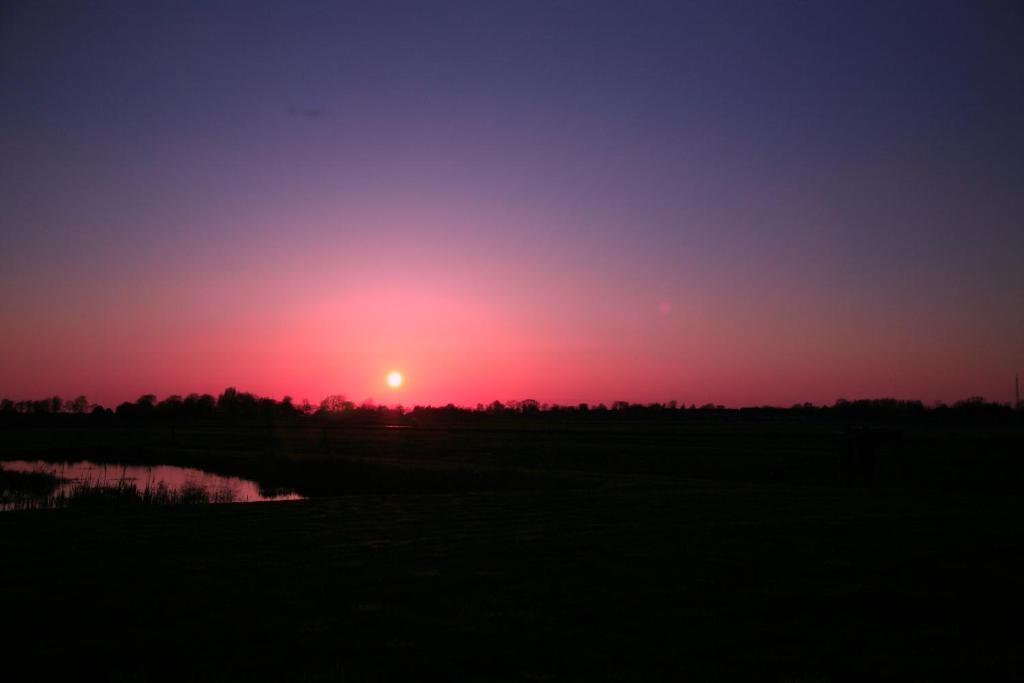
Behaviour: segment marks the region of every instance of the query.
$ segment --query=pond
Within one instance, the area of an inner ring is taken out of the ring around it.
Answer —
[[[35,460],[0,461],[0,510],[77,506],[83,504],[126,503],[157,504],[164,503],[210,503],[279,501],[298,500],[304,497],[288,490],[265,490],[256,481],[216,474],[195,468],[169,465],[133,465],[85,461],[63,462],[50,462]]]

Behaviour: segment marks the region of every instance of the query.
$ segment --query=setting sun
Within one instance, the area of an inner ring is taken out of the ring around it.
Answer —
[[[401,373],[396,371],[393,371],[387,375],[387,381],[388,385],[392,388],[397,388],[401,386],[403,382],[403,377]]]

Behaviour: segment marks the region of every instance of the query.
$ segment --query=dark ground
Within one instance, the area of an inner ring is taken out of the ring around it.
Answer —
[[[416,487],[439,491],[446,479],[382,478],[381,489],[399,482],[398,493],[361,493],[289,503],[0,513],[0,604],[4,629],[0,675],[9,680],[100,678],[114,680],[774,680],[799,681],[963,679],[1011,680],[1024,678],[1019,636],[1024,604],[1024,559],[1016,463],[1019,433],[909,431],[897,448],[882,449],[874,485],[843,481],[839,466],[848,438],[833,425],[759,424],[618,425],[613,428],[427,430],[203,429],[102,432],[8,430],[1,446],[4,458],[74,451],[77,444],[96,460],[99,439],[116,455],[163,461],[270,462],[370,459],[386,468],[480,468],[505,483],[507,472],[524,472],[545,482],[537,487],[481,485],[481,491],[418,493]]]

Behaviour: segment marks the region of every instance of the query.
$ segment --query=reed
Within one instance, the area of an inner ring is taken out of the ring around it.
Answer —
[[[68,488],[55,489],[58,479],[49,490],[43,493],[30,493],[22,492],[6,497],[1,500],[6,509],[31,509],[35,508],[54,509],[76,507],[102,507],[106,508],[165,505],[191,505],[234,502],[234,492],[229,488],[208,487],[192,481],[178,488],[170,488],[163,482],[141,488],[131,481],[123,480],[113,483],[79,482]]]

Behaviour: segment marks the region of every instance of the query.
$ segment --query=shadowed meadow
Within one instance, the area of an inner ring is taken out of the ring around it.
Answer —
[[[325,403],[319,410],[291,410],[265,401],[263,413],[226,408],[241,394],[229,391],[204,415],[191,415],[145,398],[117,411],[3,412],[3,459],[54,463],[83,460],[149,467],[176,465],[251,481],[263,491],[290,491],[306,499],[237,505],[207,489],[138,488],[138,481],[81,487],[54,509],[0,513],[0,539],[6,607],[18,624],[7,661],[22,679],[46,680],[65,667],[70,676],[82,666],[110,680],[439,680],[674,680],[682,677],[836,680],[1017,676],[1022,667],[1013,625],[1024,600],[1016,577],[1024,568],[1018,523],[1024,434],[1019,411],[975,400],[937,409],[890,401],[740,410],[668,406],[552,407],[525,402],[471,410],[419,408],[409,411]],[[53,476],[4,468],[0,473],[4,491],[52,492]]]

